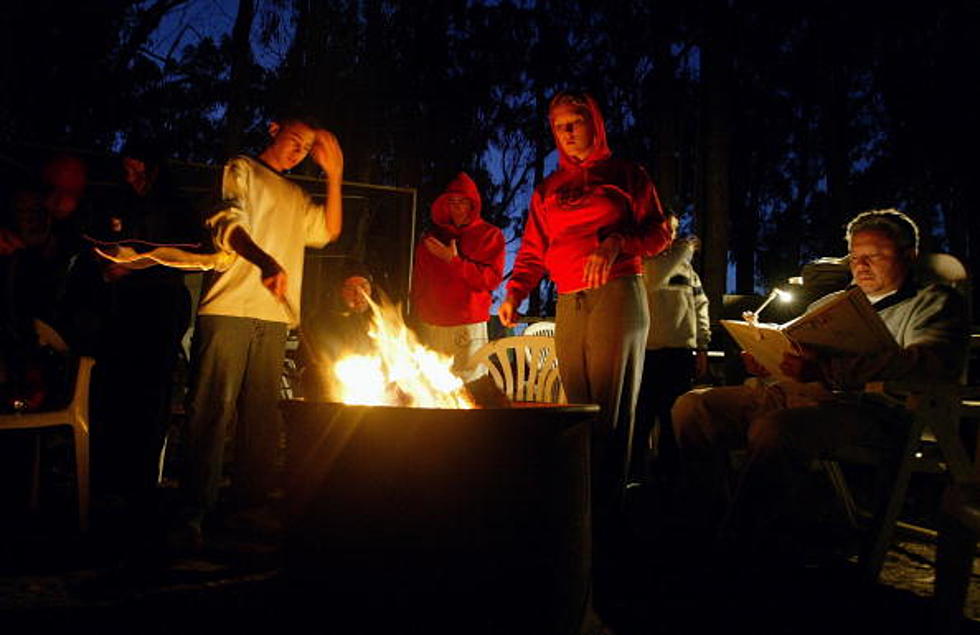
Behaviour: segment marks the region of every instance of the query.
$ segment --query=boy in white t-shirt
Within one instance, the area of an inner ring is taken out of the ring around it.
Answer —
[[[179,548],[197,549],[203,545],[201,522],[216,500],[222,471],[224,441],[227,428],[235,420],[237,438],[234,483],[243,511],[267,510],[280,429],[278,403],[287,329],[298,323],[305,246],[320,247],[338,238],[342,227],[341,186],[344,157],[334,136],[307,119],[282,117],[268,126],[272,141],[258,157],[236,156],[225,165],[222,184],[222,208],[205,221],[219,249],[238,254],[229,269],[207,273],[198,312],[192,354],[193,371],[188,402],[186,469],[181,480],[183,504],[179,538],[171,537]],[[326,175],[326,202],[317,205],[303,189],[281,174],[299,164],[309,153]]]

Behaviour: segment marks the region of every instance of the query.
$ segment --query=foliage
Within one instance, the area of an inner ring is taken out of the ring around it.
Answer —
[[[977,204],[972,178],[972,151],[978,145],[977,98],[965,88],[964,66],[978,58],[980,10],[971,0],[908,7],[827,0],[808,4],[729,2],[518,0],[335,0],[256,0],[240,4],[252,47],[241,47],[241,34],[206,32],[192,44],[164,52],[151,47],[153,29],[187,3],[177,0],[66,3],[18,0],[5,8],[3,80],[14,89],[0,97],[0,139],[110,151],[129,135],[150,136],[178,158],[207,162],[222,161],[228,142],[253,152],[262,146],[266,119],[282,107],[311,110],[337,132],[345,151],[347,179],[419,188],[422,207],[460,170],[471,172],[484,192],[488,219],[506,229],[513,244],[519,239],[530,189],[543,175],[552,144],[545,120],[547,97],[565,86],[591,89],[604,105],[612,150],[648,165],[668,208],[692,216],[686,223],[700,232],[721,223],[727,233],[706,232],[705,251],[730,254],[740,292],[751,291],[797,273],[803,260],[843,252],[841,225],[856,212],[870,207],[901,206],[921,220],[931,244],[977,263],[977,231],[966,221]],[[282,49],[281,63],[258,62],[252,48],[274,42]],[[243,130],[228,130],[225,113],[239,113]],[[704,277],[722,281],[729,274],[714,263]]]

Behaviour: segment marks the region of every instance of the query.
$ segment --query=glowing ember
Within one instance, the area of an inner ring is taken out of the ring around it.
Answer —
[[[460,378],[451,371],[453,359],[421,345],[413,332],[407,327],[398,308],[384,301],[379,305],[368,299],[372,313],[369,334],[375,351],[370,355],[348,355],[337,361],[333,368],[334,393],[342,403],[362,405],[384,405],[439,408],[472,409],[474,405]]]

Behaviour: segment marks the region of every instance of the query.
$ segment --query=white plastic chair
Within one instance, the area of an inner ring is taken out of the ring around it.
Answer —
[[[39,429],[66,425],[72,427],[75,455],[77,486],[79,528],[83,531],[87,529],[88,523],[89,498],[89,391],[92,368],[96,362],[93,358],[84,356],[79,358],[72,399],[65,408],[57,411],[35,412],[0,415],[0,430],[23,429]]]
[[[555,323],[551,321],[540,321],[529,324],[524,331],[522,336],[540,336],[555,337]]]
[[[474,370],[481,366],[485,367],[497,386],[513,401],[555,403],[568,403],[561,384],[553,338],[541,336],[513,336],[491,341],[476,352],[470,361],[469,369]]]

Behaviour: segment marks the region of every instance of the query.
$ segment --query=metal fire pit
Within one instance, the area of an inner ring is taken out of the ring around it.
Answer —
[[[352,619],[362,627],[422,628],[422,632],[495,633],[574,633],[588,596],[590,564],[589,487],[589,434],[598,406],[540,405],[502,409],[454,410],[353,406],[339,404],[290,401],[282,403],[287,422],[287,500],[286,571],[292,580],[314,584],[331,619]]]

